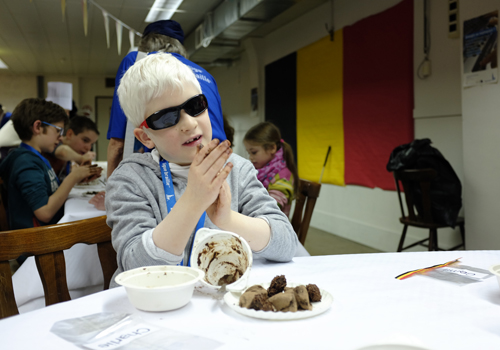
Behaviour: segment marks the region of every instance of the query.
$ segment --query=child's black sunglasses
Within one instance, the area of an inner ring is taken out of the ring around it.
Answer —
[[[141,123],[140,127],[149,128],[153,130],[158,130],[171,127],[177,124],[180,119],[180,111],[183,109],[189,116],[195,117],[203,113],[208,107],[208,102],[204,94],[199,94],[189,99],[181,105],[160,110],[152,114]]]

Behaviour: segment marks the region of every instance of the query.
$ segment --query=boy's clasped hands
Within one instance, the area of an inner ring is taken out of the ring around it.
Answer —
[[[187,187],[184,196],[190,199],[190,203],[197,203],[197,209],[201,214],[204,210],[214,224],[222,228],[230,220],[231,212],[231,193],[228,184],[226,180],[233,166],[231,162],[226,163],[232,152],[229,141],[227,140],[220,143],[218,139],[213,139],[204,148],[199,148],[190,168]]]

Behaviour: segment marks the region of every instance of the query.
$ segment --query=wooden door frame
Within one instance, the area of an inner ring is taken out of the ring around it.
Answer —
[[[99,99],[113,99],[113,96],[95,96],[95,104],[94,108],[95,112],[95,121],[96,125],[99,125],[99,115],[98,103]],[[100,158],[99,157],[98,150],[99,150],[98,143],[100,141],[97,141],[96,144],[96,159]],[[104,131],[100,130],[98,131],[101,133]],[[107,134],[107,129],[106,132]]]

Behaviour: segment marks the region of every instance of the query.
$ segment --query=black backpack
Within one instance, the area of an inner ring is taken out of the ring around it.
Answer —
[[[431,209],[434,222],[448,226],[455,227],[457,218],[462,205],[462,189],[461,182],[450,164],[436,148],[432,147],[430,139],[417,139],[410,143],[398,146],[391,153],[386,169],[391,172],[396,170],[433,168],[437,173],[437,177],[431,182],[431,187],[430,191],[432,203]],[[420,204],[421,192],[419,186],[412,186],[412,191],[418,204],[415,204],[418,213],[422,213],[422,209]]]

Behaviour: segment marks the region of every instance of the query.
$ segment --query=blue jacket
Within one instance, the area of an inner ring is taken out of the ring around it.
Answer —
[[[206,70],[178,54],[172,53],[179,60],[191,68],[199,82],[203,93],[207,97],[208,103],[208,110],[212,128],[212,137],[217,138],[221,141],[226,140],[224,129],[220,95],[215,80]],[[117,92],[121,79],[127,70],[135,63],[137,55],[137,51],[133,51],[126,55],[119,67],[115,80],[115,87],[107,136],[107,139],[114,138],[125,139],[126,125],[126,117],[120,105]]]

